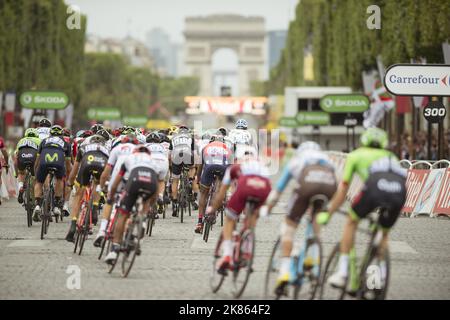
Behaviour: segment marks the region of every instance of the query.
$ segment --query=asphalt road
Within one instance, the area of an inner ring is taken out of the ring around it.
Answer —
[[[81,257],[72,253],[74,245],[63,240],[68,228],[67,222],[50,225],[49,234],[45,240],[40,240],[40,225],[26,226],[25,212],[13,198],[0,205],[0,299],[231,299],[231,282],[229,278],[217,294],[211,293],[208,280],[210,275],[213,249],[219,233],[219,227],[213,230],[208,243],[203,242],[200,235],[194,234],[195,216],[187,217],[182,225],[179,220],[168,215],[166,219],[157,221],[153,237],[145,239],[142,249],[143,253],[138,257],[128,278],[122,278],[118,267],[112,274],[107,274],[107,267],[103,261],[97,260],[98,249],[92,246],[92,237],[88,239]],[[391,240],[392,272],[388,299],[450,299],[450,220],[419,218],[401,218],[393,229]],[[257,227],[255,268],[243,298],[248,299],[261,299],[263,292],[265,271],[274,242],[277,237],[280,223],[291,191],[287,190],[283,195],[279,204],[268,219],[262,219]],[[326,257],[341,235],[344,217],[337,215],[321,233]],[[364,237],[358,237],[358,245],[363,247]],[[79,274],[79,282],[73,282],[73,276]],[[303,226],[297,234],[302,234]]]

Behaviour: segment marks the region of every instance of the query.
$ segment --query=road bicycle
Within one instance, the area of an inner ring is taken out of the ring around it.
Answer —
[[[320,298],[325,299],[336,298],[341,300],[348,296],[363,300],[385,300],[387,293],[390,274],[390,257],[387,247],[381,255],[380,251],[380,246],[382,238],[382,228],[379,224],[379,217],[386,213],[387,209],[382,207],[369,214],[367,219],[369,224],[368,229],[358,228],[358,231],[369,236],[370,239],[366,250],[361,259],[357,257],[355,246],[352,247],[349,254],[349,275],[343,288],[335,288],[327,284],[327,280],[331,274],[335,272],[337,267],[340,254],[340,243],[336,244],[325,266],[321,279]],[[383,262],[385,266],[386,273],[384,277],[381,271]]]
[[[122,277],[127,277],[134,263],[136,256],[141,254],[141,249],[140,245],[145,233],[144,222],[148,223],[147,216],[143,211],[144,207],[144,197],[149,195],[148,190],[139,190],[137,199],[130,216],[126,223],[126,228],[120,249],[115,261],[109,267],[109,273],[111,273],[118,261],[120,256],[122,256],[121,266],[122,270]]]
[[[243,294],[249,279],[250,275],[253,271],[253,262],[255,250],[255,235],[254,228],[250,226],[250,220],[253,214],[255,214],[255,208],[260,204],[260,200],[252,197],[247,197],[244,213],[245,216],[243,220],[242,227],[239,232],[235,230],[233,233],[233,247],[234,247],[232,259],[229,270],[231,273],[233,285],[232,294],[234,298],[238,298]],[[214,250],[212,273],[210,277],[210,286],[213,293],[216,293],[221,287],[228,272],[221,274],[218,273],[218,269],[223,251],[223,235],[221,234]]]
[[[34,178],[31,174],[31,169],[28,165],[26,168],[26,172],[24,184],[24,203],[23,205],[26,211],[27,217],[27,223],[28,227],[32,227],[32,218],[34,206]]]
[[[179,215],[181,223],[183,223],[184,217],[184,212],[189,212],[189,216],[191,216],[191,206],[190,195],[192,191],[191,181],[189,179],[189,167],[183,166],[182,174],[179,181],[178,194],[178,201],[177,214]]]
[[[106,255],[109,253],[112,246],[113,241],[114,229],[116,224],[117,210],[117,205],[115,205],[115,206],[111,213],[110,219],[106,228],[105,235],[102,241],[98,258],[98,260],[100,260],[103,254],[104,251]]]
[[[316,295],[320,282],[321,268],[323,252],[321,243],[315,227],[315,215],[325,207],[329,199],[324,195],[319,194],[312,197],[309,202],[305,233],[304,235],[303,246],[294,247],[291,254],[291,263],[289,281],[285,286],[275,286],[277,277],[278,277],[280,268],[282,255],[281,248],[281,240],[279,236],[273,248],[266,273],[264,292],[264,299],[279,299],[284,296],[292,296],[293,299],[305,298],[306,299],[314,299]]]
[[[77,220],[75,240],[74,253],[79,249],[78,254],[81,255],[85,242],[92,227],[92,216],[94,196],[93,192],[94,192],[95,179],[94,176],[98,173],[95,171],[93,171],[90,178],[89,185],[85,188],[82,200],[80,214]]]
[[[209,232],[211,231],[217,217],[220,213],[221,219],[221,226],[223,226],[223,220],[224,208],[223,203],[218,210],[215,212],[216,216],[213,218],[206,215],[204,216],[203,221],[204,226],[203,231],[203,239],[206,243],[207,242],[209,237]],[[208,195],[207,204],[207,208],[212,205],[213,198],[220,186],[221,178],[221,173],[219,172],[214,172],[214,179],[209,191]]]
[[[54,191],[54,178],[57,168],[50,168],[48,173],[49,177],[49,182],[47,187],[44,183],[43,201],[42,205],[41,224],[41,241],[48,232],[49,225],[52,219],[51,214],[54,208],[53,203],[54,205],[54,200],[55,196]],[[58,222],[58,215],[55,215],[56,222]]]

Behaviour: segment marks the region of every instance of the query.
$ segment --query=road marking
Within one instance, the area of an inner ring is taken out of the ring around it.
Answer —
[[[47,245],[53,241],[50,240],[16,240],[7,245],[7,247],[42,247]]]
[[[391,252],[392,253],[408,253],[417,254],[418,252],[411,247],[407,242],[401,241],[395,241],[389,240],[389,249]]]

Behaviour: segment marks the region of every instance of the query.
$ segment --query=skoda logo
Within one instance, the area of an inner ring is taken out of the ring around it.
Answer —
[[[332,100],[330,99],[325,99],[324,102],[324,104],[326,108],[331,108],[333,104]]]
[[[32,97],[29,95],[25,95],[23,98],[24,103],[27,104],[31,103],[32,101]]]

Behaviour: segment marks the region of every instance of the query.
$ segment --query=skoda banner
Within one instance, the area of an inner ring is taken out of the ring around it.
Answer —
[[[385,77],[384,82],[387,90],[392,94],[400,96],[450,96],[450,65],[438,65],[402,64],[397,64],[388,68]]]
[[[299,112],[296,117],[297,122],[299,126],[306,125],[328,125],[330,121],[330,116],[328,113],[322,112]]]
[[[148,121],[147,117],[145,116],[127,116],[122,119],[123,124],[126,125],[136,127],[145,127]]]
[[[90,108],[87,113],[88,119],[91,120],[101,121],[108,120],[120,120],[121,118],[121,114],[119,109],[115,108]]]
[[[367,96],[360,94],[350,94],[348,95],[327,95],[321,98],[320,102],[320,106],[323,111],[330,113],[361,113],[365,111],[369,108],[370,102]]]
[[[20,103],[23,108],[32,109],[50,109],[57,110],[64,109],[68,106],[69,102],[69,98],[65,93],[61,92],[39,91],[28,91],[21,94],[20,99]]]

